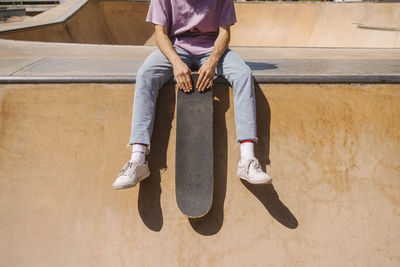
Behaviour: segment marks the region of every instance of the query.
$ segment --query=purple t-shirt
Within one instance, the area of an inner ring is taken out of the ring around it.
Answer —
[[[168,30],[168,36],[175,47],[181,48],[195,55],[207,53],[212,51],[214,44],[219,32],[219,27],[231,25],[236,22],[236,17],[233,2],[233,0],[151,0],[146,20],[148,22],[166,27]]]

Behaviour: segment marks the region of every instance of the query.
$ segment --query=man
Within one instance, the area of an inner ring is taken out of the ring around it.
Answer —
[[[254,156],[254,143],[257,139],[256,130],[255,98],[253,77],[250,69],[238,55],[228,48],[230,37],[230,26],[236,22],[236,16],[232,0],[151,0],[146,21],[155,24],[155,37],[159,49],[148,56],[137,74],[132,121],[132,130],[129,144],[133,146],[131,160],[126,163],[113,185],[114,189],[130,188],[151,175],[145,156],[150,150],[150,143],[153,126],[155,107],[158,90],[170,79],[174,76],[179,88],[186,92],[193,90],[203,91],[212,86],[215,73],[224,77],[232,84],[234,95],[234,106],[237,135],[237,141],[240,145],[241,155],[237,173],[240,178],[256,184],[271,183],[271,178],[261,168],[258,161]],[[198,69],[199,76],[196,88],[192,88],[190,76],[191,69]]]

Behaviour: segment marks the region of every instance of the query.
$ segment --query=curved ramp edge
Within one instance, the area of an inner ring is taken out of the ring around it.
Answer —
[[[88,3],[89,0],[70,0],[54,8],[40,14],[36,16],[29,18],[22,22],[11,23],[0,25],[0,33],[5,32],[36,27],[44,26],[57,23],[61,23],[65,21],[76,13],[81,8]]]

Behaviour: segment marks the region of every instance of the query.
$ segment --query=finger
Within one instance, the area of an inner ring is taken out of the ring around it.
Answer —
[[[201,85],[203,82],[206,76],[206,73],[201,67],[199,71],[199,76],[197,82],[196,87],[200,92],[201,88]]]
[[[185,76],[185,84],[188,92],[189,91],[192,89],[192,84],[191,79],[189,74],[187,73]]]
[[[179,76],[179,79],[181,88],[184,92],[188,92],[189,89],[188,88],[186,80],[185,74],[183,74]]]
[[[208,82],[206,89],[207,88],[211,88],[213,84],[213,79],[210,79]]]
[[[210,73],[209,83],[208,84],[207,88],[211,88],[213,84],[215,75],[212,73]]]
[[[178,77],[175,77],[179,90],[180,89],[184,91],[185,87],[184,89],[184,83],[183,85],[181,77],[177,76]]]
[[[205,76],[204,70],[203,72],[200,68],[199,72],[199,76],[196,84],[196,87],[199,91],[200,87],[199,89],[201,83]]]
[[[182,74],[179,74],[179,80],[181,87],[181,89],[185,92],[187,92],[186,78],[184,73],[180,73]]]
[[[206,72],[205,74],[200,82],[199,88],[198,86],[199,91],[203,91],[205,89],[206,81],[207,83],[207,78],[208,74]]]
[[[204,84],[203,87],[203,91],[207,90],[206,89],[211,87],[213,80],[214,76],[210,73],[209,72],[207,79],[206,79]]]

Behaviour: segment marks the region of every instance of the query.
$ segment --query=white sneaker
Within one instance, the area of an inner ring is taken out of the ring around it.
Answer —
[[[134,162],[128,161],[124,166],[120,172],[119,176],[118,177],[112,185],[114,189],[121,189],[133,187],[143,180],[150,176],[150,172],[147,161],[144,165],[142,165],[138,162]]]
[[[240,178],[249,182],[249,183],[256,184],[269,184],[272,182],[272,178],[266,173],[262,171],[261,167],[257,159],[253,157],[252,157],[243,161],[241,160],[239,161],[237,173],[239,177]]]

